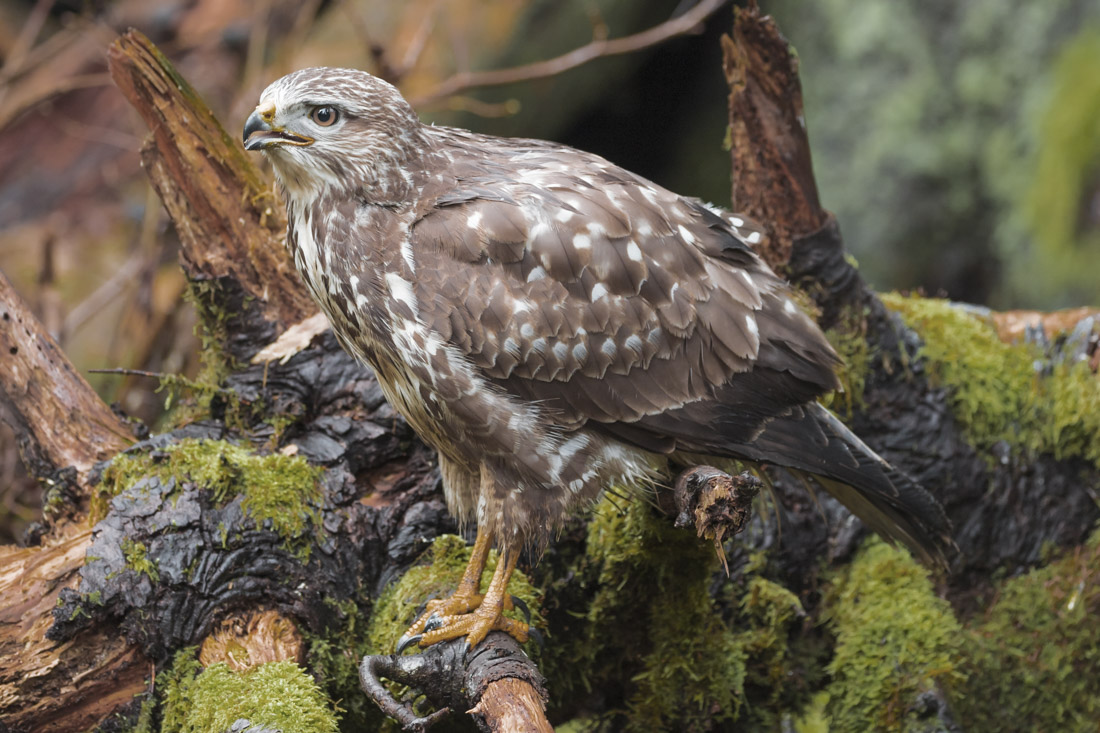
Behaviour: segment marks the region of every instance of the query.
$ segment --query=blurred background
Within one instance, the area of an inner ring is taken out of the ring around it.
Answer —
[[[122,30],[135,26],[160,46],[235,136],[268,82],[304,65],[341,65],[367,69],[397,84],[427,120],[498,134],[552,139],[593,151],[680,193],[730,205],[726,85],[721,73],[719,37],[731,29],[733,8],[727,3],[690,33],[628,55],[597,59],[576,69],[531,81],[447,93],[447,80],[458,72],[503,69],[561,56],[598,38],[633,35],[691,11],[697,0],[405,0],[0,0],[0,268],[105,400],[155,427],[165,402],[155,379],[89,373],[88,369],[125,368],[194,375],[198,349],[172,228],[140,169],[138,151],[147,131],[106,74],[105,48]],[[824,205],[836,214],[847,243],[869,281],[878,289],[910,289],[1004,309],[1100,305],[1100,4],[1094,0],[759,0],[798,50],[814,164]],[[0,543],[17,541],[27,523],[39,517],[40,489],[23,473],[13,432],[0,425]]]

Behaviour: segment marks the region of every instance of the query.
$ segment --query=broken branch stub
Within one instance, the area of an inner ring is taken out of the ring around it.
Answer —
[[[793,240],[823,228],[829,214],[820,206],[805,123],[797,59],[789,50],[789,44],[770,17],[761,15],[754,2],[749,7],[736,10],[733,36],[722,36],[723,69],[730,88],[729,109],[732,174],[732,202],[735,209],[767,225],[769,239],[756,248],[773,268],[780,269],[787,263]]]
[[[146,122],[153,134],[142,150],[143,165],[180,235],[183,264],[191,278],[231,283],[243,290],[245,302],[258,304],[264,319],[275,324],[275,334],[313,314],[317,308],[303,287],[282,244],[286,227],[283,209],[234,134],[228,134],[193,88],[182,78],[163,54],[142,33],[132,30],[117,39],[108,50],[109,71],[120,89]]]
[[[134,441],[128,425],[107,406],[71,363],[54,340],[18,295],[7,278],[0,274],[0,414],[17,432],[22,456],[31,474],[40,480],[51,481],[60,470],[72,466],[75,470],[79,493],[83,494],[87,474],[95,463],[110,457]]]

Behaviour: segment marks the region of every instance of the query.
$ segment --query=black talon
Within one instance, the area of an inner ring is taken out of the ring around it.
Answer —
[[[402,636],[399,640],[395,652],[396,655],[400,655],[406,649],[419,643],[423,636],[421,633],[410,637]]]
[[[527,604],[520,598],[514,595],[510,595],[511,601],[514,607],[519,609],[525,617],[525,621],[529,626],[531,622],[531,614]]]
[[[463,639],[461,658],[464,660],[469,653],[471,648],[468,637]]]
[[[433,612],[431,616],[426,620],[423,631],[426,633],[440,628],[444,625],[443,618],[438,615],[438,613]]]
[[[543,635],[537,628],[531,627],[528,630],[528,640],[536,643],[540,650],[544,650],[545,646],[545,640]]]

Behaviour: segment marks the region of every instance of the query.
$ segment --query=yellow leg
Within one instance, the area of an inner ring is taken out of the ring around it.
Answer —
[[[502,552],[492,578],[484,596],[479,595],[480,577],[484,568],[492,536],[479,530],[470,561],[454,595],[444,600],[429,602],[423,615],[405,633],[398,642],[398,653],[414,643],[424,648],[439,642],[466,636],[469,649],[481,642],[490,630],[504,630],[522,643],[527,641],[529,630],[528,624],[502,616],[504,611],[513,607],[507,586],[518,559],[520,550],[506,547]]]

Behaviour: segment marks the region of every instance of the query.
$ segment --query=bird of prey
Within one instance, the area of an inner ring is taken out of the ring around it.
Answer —
[[[464,637],[471,647],[496,628],[526,641],[528,627],[501,614],[511,604],[505,587],[524,546],[542,546],[571,510],[594,501],[606,487],[650,486],[668,465],[717,456],[776,465],[815,477],[869,526],[932,562],[942,561],[951,542],[944,512],[931,496],[864,445],[815,399],[835,389],[838,358],[815,323],[797,306],[788,287],[752,250],[763,236],[747,219],[671,192],[594,154],[539,140],[502,138],[423,124],[395,87],[361,70],[310,67],[271,83],[244,127],[245,148],[265,153],[285,196],[288,215],[287,245],[297,269],[345,349],[372,367],[389,402],[437,452],[448,508],[462,522],[477,521],[477,535],[470,562],[453,596],[435,601],[402,638],[401,647]],[[484,595],[479,583],[489,550],[496,545],[501,558]]]

